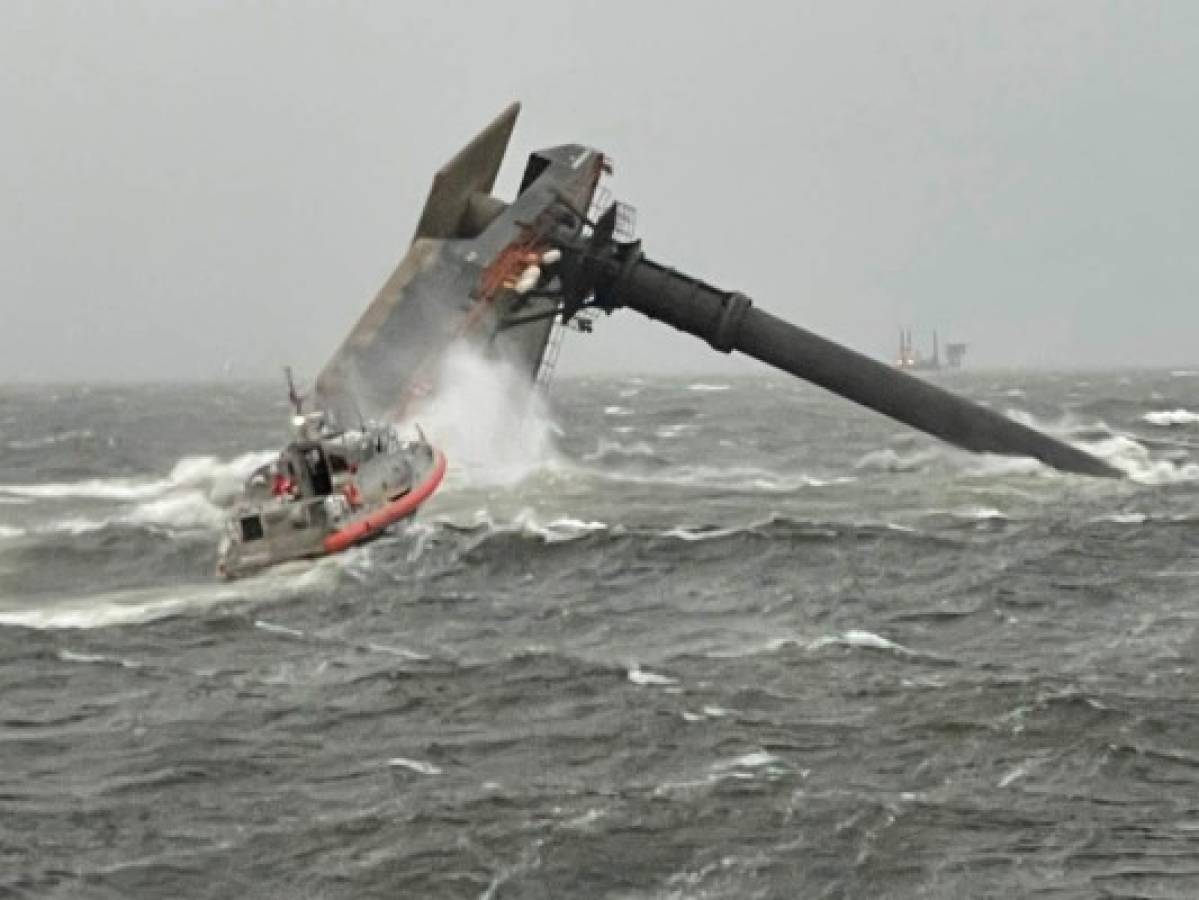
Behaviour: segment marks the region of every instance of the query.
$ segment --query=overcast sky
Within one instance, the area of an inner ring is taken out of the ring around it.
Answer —
[[[1199,360],[1199,2],[1028,2],[526,3],[63,3],[0,3],[0,379],[273,377],[285,361],[311,376],[322,365],[405,251],[433,171],[511,99],[525,103],[498,191],[510,197],[530,149],[576,140],[603,149],[617,161],[613,191],[636,206],[648,255],[752,296],[760,306],[868,353],[891,358],[900,325],[969,342],[972,365],[1187,365]],[[626,311],[566,343],[561,369],[750,371],[689,338]]]

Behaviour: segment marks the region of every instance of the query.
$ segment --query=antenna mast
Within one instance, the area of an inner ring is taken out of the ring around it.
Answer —
[[[302,409],[304,400],[303,396],[298,393],[295,387],[292,369],[289,365],[284,367],[288,390],[288,397],[295,410],[295,415],[303,415]]]

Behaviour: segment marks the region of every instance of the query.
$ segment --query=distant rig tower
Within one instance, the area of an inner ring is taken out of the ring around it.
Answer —
[[[918,353],[914,348],[911,330],[901,329],[899,335],[899,351],[896,362],[898,368],[911,371],[938,371],[944,367],[954,369],[960,368],[967,346],[965,342],[950,343],[945,346],[946,359],[943,367],[941,358],[938,332],[933,331],[932,356],[926,357]]]

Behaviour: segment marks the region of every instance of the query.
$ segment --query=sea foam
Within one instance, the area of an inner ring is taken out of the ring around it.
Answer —
[[[1142,419],[1150,424],[1161,427],[1169,427],[1191,425],[1199,423],[1199,413],[1185,409],[1153,411],[1143,414]]]

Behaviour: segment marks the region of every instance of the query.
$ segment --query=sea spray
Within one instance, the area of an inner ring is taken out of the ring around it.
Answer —
[[[554,427],[543,400],[528,377],[503,361],[485,358],[469,347],[459,345],[446,354],[436,382],[438,388],[408,416],[404,424],[418,426],[449,458],[451,479],[473,485],[514,485],[535,471],[558,460],[552,439]]]

